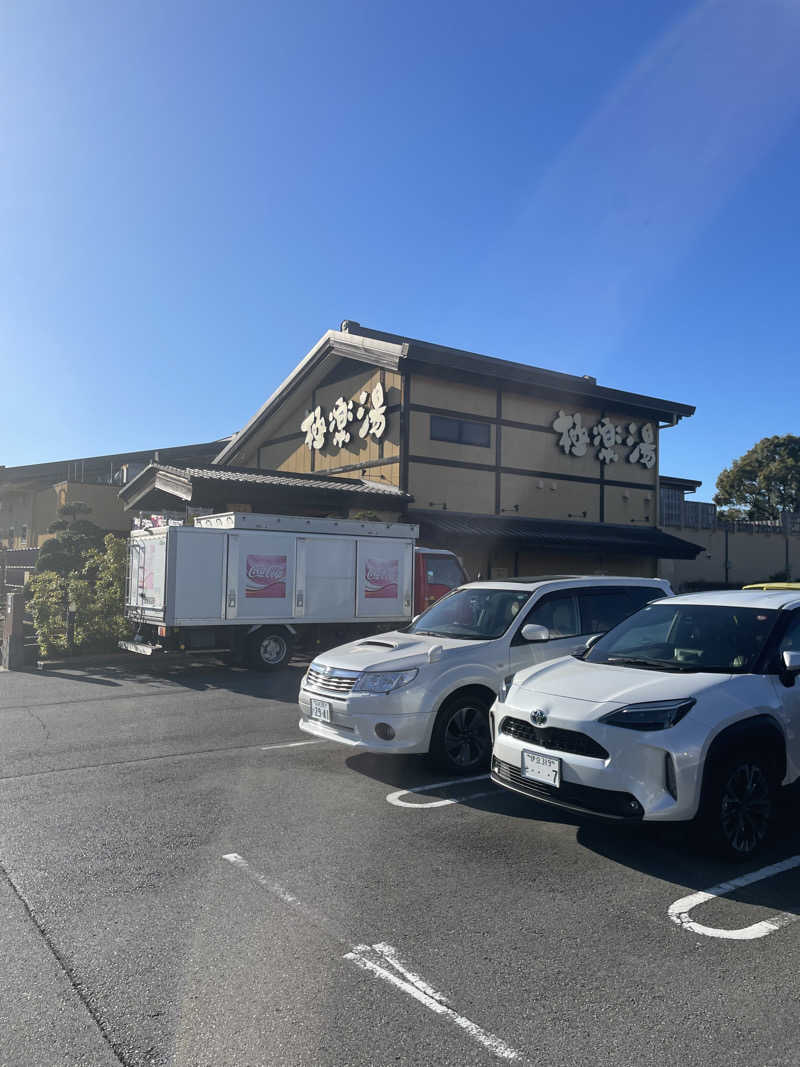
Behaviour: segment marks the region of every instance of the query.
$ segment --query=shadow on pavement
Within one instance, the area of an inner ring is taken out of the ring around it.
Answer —
[[[65,668],[49,672],[27,672],[37,677],[110,687],[159,684],[170,688],[191,690],[197,692],[216,690],[254,696],[285,703],[296,703],[305,666],[292,664],[275,672],[262,672],[205,661],[146,661],[92,668],[88,667]]]
[[[576,828],[576,845],[610,861],[675,886],[684,886],[691,890],[703,890],[800,855],[800,826],[796,817],[800,806],[800,790],[785,789],[772,843],[753,861],[740,864],[721,859],[710,853],[692,826],[682,823],[621,823],[569,812],[492,785],[488,780],[462,781],[443,787],[436,784],[451,780],[424,756],[386,756],[361,752],[346,759],[349,769],[386,785],[391,790],[429,788],[403,799],[424,803],[428,799],[456,798],[460,806],[491,813],[498,818],[498,833],[502,833],[503,821],[508,818],[536,823],[556,823]],[[726,894],[726,899],[761,907],[774,912],[800,913],[800,866],[791,870]]]

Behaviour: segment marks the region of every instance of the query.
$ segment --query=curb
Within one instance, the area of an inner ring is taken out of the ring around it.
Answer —
[[[78,656],[67,658],[47,660],[37,660],[35,665],[37,670],[42,671],[57,670],[78,667],[87,667],[120,664],[130,661],[130,653],[113,653]]]

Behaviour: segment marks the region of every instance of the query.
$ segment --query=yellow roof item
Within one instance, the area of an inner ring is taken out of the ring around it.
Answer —
[[[776,590],[800,590],[800,582],[765,582],[746,585],[741,588],[745,589]]]

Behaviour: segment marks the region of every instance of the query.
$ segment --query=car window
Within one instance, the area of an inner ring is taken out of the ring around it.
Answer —
[[[785,651],[800,651],[800,612],[795,614],[790,623],[780,642],[778,651],[780,655]]]
[[[453,589],[464,581],[464,577],[458,562],[450,556],[426,555],[425,560],[426,577],[428,585],[443,585]]]
[[[641,667],[653,669],[737,673],[747,673],[753,671],[761,653],[774,628],[777,616],[774,610],[707,605],[662,603],[649,605],[623,621],[609,633],[599,639],[584,658],[588,661],[626,667]]]
[[[550,630],[551,638],[570,637],[578,634],[578,619],[574,595],[570,592],[547,594],[536,603],[523,621],[523,626],[531,623],[545,626]]]
[[[586,635],[607,632],[629,615],[640,605],[634,605],[627,593],[627,589],[590,589],[578,594],[578,602],[580,614],[580,633]]]
[[[459,589],[443,598],[422,614],[407,628],[408,632],[474,640],[490,640],[501,636],[514,621],[530,597],[529,591],[518,592],[506,589],[468,587]]]
[[[655,586],[631,586],[626,588],[625,592],[631,604],[629,615],[653,601],[668,595],[663,589]]]

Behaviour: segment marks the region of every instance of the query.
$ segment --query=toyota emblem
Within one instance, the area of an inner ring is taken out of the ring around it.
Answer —
[[[547,720],[547,713],[540,709],[536,709],[530,713],[530,718],[533,725],[538,726],[543,726]]]

